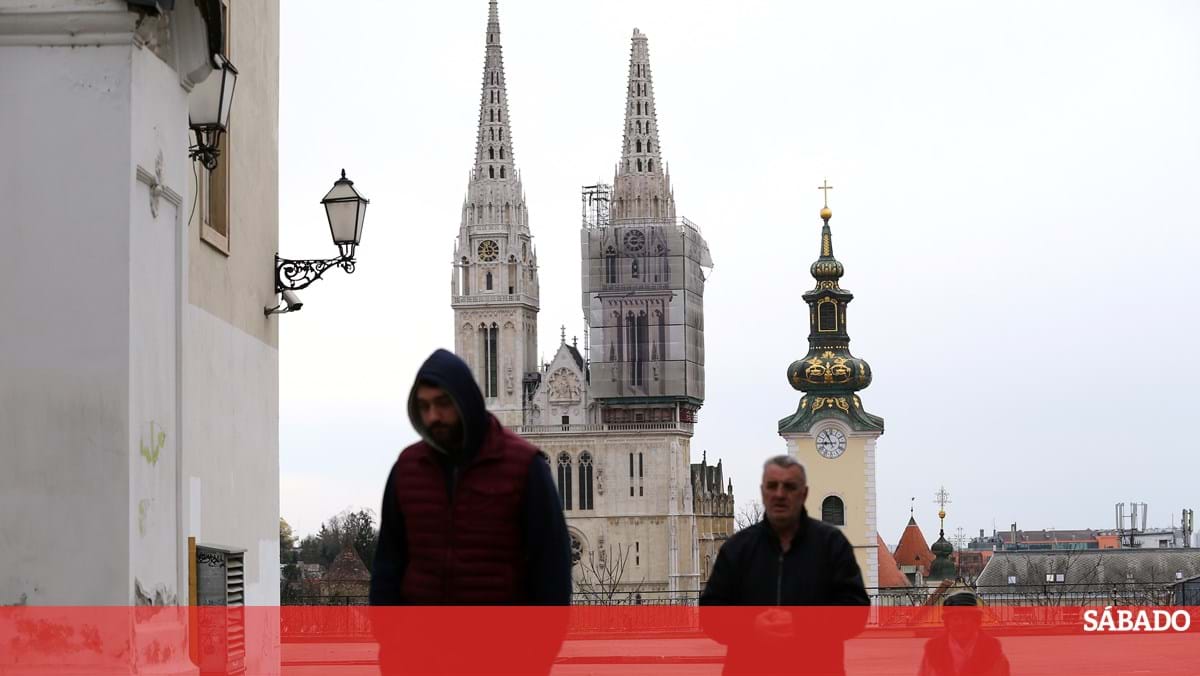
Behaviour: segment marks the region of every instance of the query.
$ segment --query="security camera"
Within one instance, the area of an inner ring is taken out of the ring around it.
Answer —
[[[296,294],[295,292],[290,290],[283,290],[281,294],[282,298],[281,302],[273,307],[264,307],[264,315],[269,316],[275,314],[280,314],[297,311],[303,307],[303,303]]]
[[[292,290],[284,290],[282,293],[282,298],[287,307],[286,311],[291,312],[300,310],[303,306],[303,302],[299,298]]]

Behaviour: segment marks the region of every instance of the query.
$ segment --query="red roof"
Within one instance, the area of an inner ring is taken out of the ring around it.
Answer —
[[[361,582],[370,580],[370,573],[353,547],[349,545],[345,545],[325,576],[325,582]]]
[[[905,529],[894,553],[894,559],[899,566],[920,566],[923,575],[927,576],[934,557],[920,529],[917,525],[914,518],[911,517]]]
[[[906,576],[901,572],[897,563],[881,537],[877,532],[878,556],[878,587],[883,588],[910,587],[910,583]]]

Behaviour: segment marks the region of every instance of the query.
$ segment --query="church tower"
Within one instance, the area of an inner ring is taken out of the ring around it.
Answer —
[[[490,0],[481,99],[474,166],[469,177],[455,249],[451,286],[455,325],[455,352],[469,364],[485,397],[487,406],[506,426],[523,424],[523,376],[537,371],[537,317],[539,309],[539,291],[536,254],[532,245],[525,195],[515,166],[496,0]]]
[[[589,333],[592,395],[600,407],[600,423],[670,422],[693,423],[704,398],[703,289],[707,270],[713,267],[708,248],[696,225],[684,218],[677,218],[670,176],[662,162],[647,36],[634,28],[629,66],[621,157],[617,165],[611,194],[604,185],[585,188],[585,219],[581,233],[583,310]],[[601,218],[587,218],[587,199],[597,197],[607,203]],[[602,196],[587,190],[603,188]]]
[[[789,453],[805,465],[810,492],[807,507],[811,516],[841,527],[855,551],[867,587],[878,587],[878,544],[875,495],[875,452],[877,439],[884,431],[884,420],[865,411],[857,392],[869,386],[872,376],[868,363],[850,354],[846,310],[854,295],[838,285],[845,268],[834,256],[830,223],[832,213],[826,201],[820,215],[823,221],[819,258],[809,267],[817,285],[802,296],[809,308],[810,326],[808,355],[788,366],[787,377],[794,389],[804,392],[796,412],[779,422],[778,432],[786,440]]]

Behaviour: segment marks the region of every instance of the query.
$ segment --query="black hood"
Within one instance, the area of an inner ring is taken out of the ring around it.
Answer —
[[[421,365],[409,395],[408,410],[411,423],[426,442],[439,451],[449,454],[447,449],[442,448],[435,443],[422,422],[416,406],[416,395],[417,383],[424,382],[432,383],[446,391],[454,401],[463,425],[463,449],[465,456],[473,455],[478,448],[490,422],[483,396],[467,364],[455,354],[443,349],[438,349]]]

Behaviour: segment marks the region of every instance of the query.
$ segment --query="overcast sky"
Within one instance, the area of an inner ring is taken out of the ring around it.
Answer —
[[[996,528],[1112,528],[1117,501],[1147,502],[1152,525],[1178,523],[1182,507],[1200,508],[1200,455],[1195,433],[1200,225],[1200,4],[1192,2],[774,2],[501,0],[500,15],[515,160],[522,173],[540,265],[539,350],[550,359],[563,324],[582,340],[579,275],[580,185],[610,179],[620,149],[630,37],[635,26],[648,35],[663,157],[669,163],[679,213],[700,225],[716,263],[705,290],[707,396],[692,443],[693,461],[722,459],[740,505],[756,497],[761,460],[785,450],[776,422],[795,411],[800,396],[785,380],[786,367],[806,353],[807,320],[800,294],[815,285],[807,268],[818,254],[822,179],[829,177],[835,254],[847,269],[841,284],[856,295],[848,313],[852,352],[871,363],[876,380],[861,396],[865,407],[887,421],[877,452],[878,524],[885,541],[897,542],[915,496],[916,517],[930,542],[938,536],[934,493],[943,484],[951,494],[946,534]],[[417,366],[436,346],[453,347],[449,284],[453,248],[476,137],[487,13],[487,0],[422,2],[284,0],[281,11],[280,240],[284,257],[328,257],[334,253],[319,201],[343,166],[370,202],[356,274],[333,271],[302,296],[304,311],[281,317],[281,512],[300,534],[346,507],[378,508],[386,473],[402,448],[416,439],[403,408]]]

